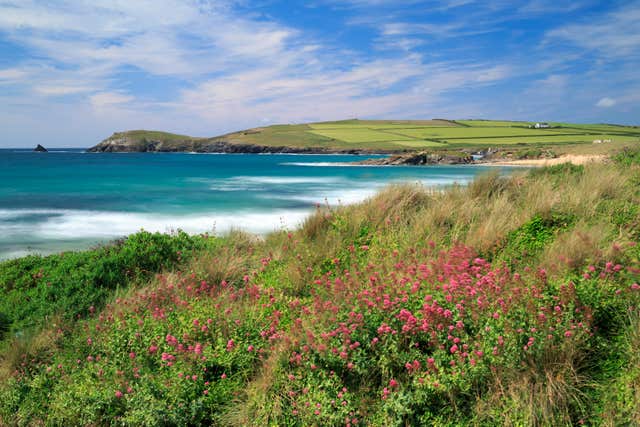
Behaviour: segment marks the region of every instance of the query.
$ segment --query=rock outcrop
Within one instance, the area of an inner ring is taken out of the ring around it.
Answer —
[[[367,159],[356,163],[362,165],[426,165],[447,164],[451,165],[460,164],[469,164],[474,163],[473,157],[471,155],[464,153],[446,154],[440,153],[419,152],[421,153],[411,153],[391,156],[384,158]]]
[[[48,150],[40,144],[38,144],[34,149],[33,151],[36,152],[48,152]]]

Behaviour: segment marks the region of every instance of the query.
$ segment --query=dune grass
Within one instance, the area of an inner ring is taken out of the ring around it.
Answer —
[[[625,151],[609,164],[582,166],[561,165],[503,177],[491,172],[469,184],[440,192],[413,185],[391,186],[363,203],[342,207],[321,207],[298,229],[272,233],[261,240],[237,231],[216,244],[195,250],[184,263],[167,265],[163,273],[117,290],[84,319],[46,324],[28,340],[9,333],[0,363],[0,425],[78,424],[83,425],[507,425],[625,425],[640,419],[637,344],[640,295],[640,168],[636,151]]]

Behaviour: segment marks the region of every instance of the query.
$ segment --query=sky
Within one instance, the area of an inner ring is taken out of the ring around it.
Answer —
[[[246,0],[0,0],[0,147],[90,147],[115,132],[131,129],[153,129],[197,136],[213,136],[237,130],[276,123],[294,123],[352,118],[371,119],[487,118],[492,119],[640,124],[640,1],[540,0],[509,1],[505,0],[312,0],[306,1]]]

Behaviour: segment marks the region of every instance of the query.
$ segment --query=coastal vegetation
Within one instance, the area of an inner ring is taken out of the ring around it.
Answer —
[[[297,230],[282,230],[261,238],[236,231],[222,237],[138,233],[120,242],[93,250],[41,257],[33,256],[0,263],[0,334],[0,425],[331,425],[507,425],[629,425],[640,419],[640,283],[640,149],[615,152],[608,163],[580,166],[565,164],[506,175],[487,174],[466,185],[439,192],[413,185],[391,186],[363,203],[341,207],[321,206]]]
[[[353,120],[302,124],[276,125],[245,130],[211,138],[195,138],[152,131],[134,131],[117,133],[91,149],[91,151],[142,151],[265,152],[363,152],[390,153],[427,150],[434,151],[482,150],[492,147],[518,151],[534,147],[556,148],[560,151],[576,146],[589,151],[597,144],[613,145],[618,148],[622,144],[640,141],[640,128],[633,126],[594,124],[549,123],[549,127],[536,129],[533,122],[521,122],[478,120]]]

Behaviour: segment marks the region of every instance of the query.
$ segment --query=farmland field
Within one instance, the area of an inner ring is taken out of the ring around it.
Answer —
[[[611,140],[611,142],[625,142],[638,141],[638,137],[622,135],[601,135],[591,134],[587,135],[581,134],[574,134],[570,135],[529,136],[523,137],[493,137],[478,139],[480,138],[454,138],[443,140],[450,144],[468,144],[475,145],[482,144],[499,145],[522,144],[551,144],[574,143],[593,143],[594,140]]]
[[[309,123],[306,133],[331,140],[330,145],[338,146],[344,144],[350,147],[371,148],[370,144],[375,143],[377,148],[383,147],[401,149],[416,149],[434,147],[454,147],[515,145],[592,144],[594,140],[610,140],[614,142],[625,142],[640,141],[640,131],[637,127],[593,124],[588,125],[550,122],[551,128],[542,129],[528,128],[530,122],[475,120],[466,120],[450,121],[436,120],[431,122],[419,121],[372,121],[351,120],[342,122]]]
[[[394,140],[408,140],[415,139],[410,136],[406,136],[399,133],[401,130],[393,133],[389,133],[373,129],[363,128],[346,128],[342,129],[336,128],[337,129],[325,130],[314,130],[309,132],[314,134],[324,136],[329,138],[336,139],[349,143],[374,142]]]
[[[457,120],[454,122],[464,125],[474,127],[507,127],[522,126],[526,127],[533,123],[532,122],[514,121],[505,121],[483,120]]]
[[[151,131],[133,131],[115,134],[118,138],[125,136],[134,147],[146,147],[149,141],[163,140],[167,151],[198,151],[198,146],[221,142],[226,144],[314,150],[323,152],[355,150],[389,153],[433,148],[451,149],[462,148],[466,149],[521,145],[545,145],[562,151],[571,146],[581,145],[585,151],[601,150],[593,145],[594,140],[610,140],[615,143],[628,144],[640,141],[640,128],[636,126],[626,126],[607,124],[580,124],[549,122],[551,128],[541,129],[529,128],[531,122],[515,121],[465,120],[456,121],[439,119],[431,120],[352,120],[296,124],[284,124],[252,128],[211,138],[195,138]]]

